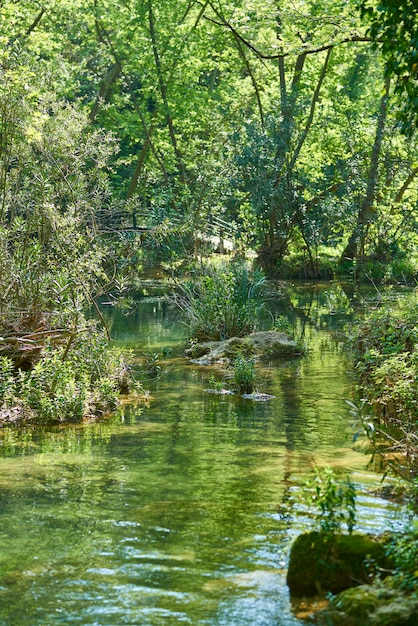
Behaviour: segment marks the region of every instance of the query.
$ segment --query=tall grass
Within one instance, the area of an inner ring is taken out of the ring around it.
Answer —
[[[180,292],[176,298],[177,303],[182,311],[189,329],[190,336],[199,341],[212,340],[224,340],[231,337],[237,336],[241,337],[255,330],[260,312],[263,308],[262,293],[265,277],[261,272],[250,270],[245,263],[224,265],[218,268],[208,267],[203,274],[192,279],[181,285]]]

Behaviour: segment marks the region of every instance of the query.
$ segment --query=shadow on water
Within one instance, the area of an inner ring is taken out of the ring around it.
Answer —
[[[163,299],[141,301],[132,317],[106,310],[115,341],[132,349],[140,361],[144,351],[156,351],[168,373],[149,384],[152,400],[148,408],[127,407],[107,421],[80,426],[16,431],[4,428],[0,438],[0,625],[24,626],[61,624],[136,625],[185,624],[219,626],[290,626],[302,623],[292,613],[285,581],[286,561],[290,543],[299,532],[313,524],[308,513],[285,507],[292,492],[315,464],[353,470],[361,494],[360,526],[373,533],[397,521],[385,502],[367,495],[366,487],[379,479],[365,470],[366,458],[353,450],[345,400],[353,392],[349,364],[335,333],[353,314],[352,302],[338,285],[289,288],[285,311],[279,300],[276,314],[285,313],[309,346],[306,357],[265,364],[259,371],[264,391],[276,397],[268,402],[245,401],[235,396],[218,396],[204,393],[212,369],[191,366],[181,355],[186,333],[171,303]]]

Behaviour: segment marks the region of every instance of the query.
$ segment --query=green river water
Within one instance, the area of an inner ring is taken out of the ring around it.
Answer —
[[[294,287],[286,306],[291,320],[303,334],[309,350],[305,357],[270,363],[260,370],[260,390],[276,397],[265,403],[205,393],[211,369],[193,366],[180,356],[186,333],[173,306],[163,298],[144,298],[130,317],[106,311],[115,340],[141,356],[144,351],[158,352],[166,372],[158,381],[145,383],[152,396],[149,408],[126,407],[123,412],[101,423],[64,427],[20,430],[2,429],[0,439],[0,626],[95,625],[291,626],[302,623],[292,609],[285,578],[289,547],[297,534],[313,525],[312,517],[302,506],[286,507],[289,497],[315,464],[350,470],[359,490],[359,528],[374,533],[401,523],[387,502],[369,495],[369,488],[378,484],[378,475],[366,470],[367,457],[352,450],[352,434],[345,399],[352,395],[353,381],[336,331],[352,316],[352,302],[339,285]]]

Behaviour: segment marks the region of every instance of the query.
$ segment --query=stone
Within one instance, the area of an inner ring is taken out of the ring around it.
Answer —
[[[327,591],[338,593],[350,587],[369,582],[369,573],[365,565],[365,560],[372,561],[378,568],[387,568],[387,560],[384,546],[373,538],[357,534],[349,535],[314,532],[310,532],[299,535],[293,544],[291,549],[287,580],[291,595],[298,596],[311,596]]]
[[[185,352],[186,356],[191,357],[193,363],[200,365],[209,365],[215,363],[229,362],[233,361],[240,353],[249,358],[254,357],[258,359],[273,359],[294,356],[299,356],[303,354],[304,350],[303,346],[284,333],[275,331],[263,331],[249,334],[245,337],[234,337],[224,341],[214,342],[208,342],[197,344]]]
[[[383,581],[379,581],[371,585],[363,585],[348,589],[335,596],[331,601],[329,607],[313,616],[315,623],[319,626],[339,626],[416,626],[418,622],[418,599],[406,595],[400,590],[390,584],[390,575]]]

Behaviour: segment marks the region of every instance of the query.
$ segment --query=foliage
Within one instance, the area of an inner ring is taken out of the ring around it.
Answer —
[[[264,277],[259,271],[250,271],[245,263],[223,265],[218,268],[207,266],[201,274],[179,286],[179,293],[176,297],[176,301],[186,319],[190,335],[200,341],[207,340],[224,340],[233,336],[241,337],[253,331],[257,323],[257,317],[264,306],[261,300],[263,286],[265,281]]]
[[[365,283],[369,282],[386,285],[401,284],[414,285],[417,278],[417,267],[414,260],[405,258],[405,255],[401,253],[394,253],[392,257],[377,258],[372,256],[356,260],[352,267],[351,273],[353,278],[360,283]]]
[[[242,394],[251,394],[255,388],[255,380],[256,376],[254,360],[246,358],[243,356],[238,356],[235,360],[233,366],[233,374],[235,383],[238,385],[239,392]]]
[[[416,434],[416,424],[418,417],[418,361],[416,351],[418,340],[418,331],[416,314],[418,306],[416,291],[394,302],[388,301],[365,317],[363,321],[354,328],[351,335],[351,344],[355,361],[355,368],[359,381],[359,390],[363,398],[363,412],[368,416],[361,421],[367,426],[366,431],[374,448],[378,449],[384,460],[396,472],[409,479],[418,472],[418,440]]]
[[[303,277],[332,277],[333,267],[321,261],[321,246],[341,247],[359,227],[359,209],[366,195],[384,77],[380,51],[373,50],[357,11],[359,0],[301,0],[298,4],[234,0],[228,3],[160,0],[116,6],[110,1],[68,0],[18,3],[7,0],[0,5],[0,38],[2,122],[2,182],[7,181],[7,192],[1,200],[4,209],[12,196],[11,209],[26,221],[37,206],[29,233],[38,228],[51,244],[58,234],[49,224],[63,208],[70,222],[80,216],[77,233],[83,230],[83,241],[77,241],[79,254],[89,243],[90,265],[101,271],[91,280],[96,291],[117,272],[123,285],[145,266],[159,261],[170,267],[214,249],[207,239],[213,216],[238,224],[237,247],[254,248],[265,271]],[[376,160],[372,204],[362,227],[359,255],[369,256],[389,245],[389,254],[397,246],[410,253],[416,248],[414,204],[416,200],[416,145],[401,138],[395,120],[399,102],[389,99],[385,130]],[[403,56],[407,34],[414,32],[408,16],[414,16],[409,1],[405,10],[405,33],[397,20],[397,42]],[[396,5],[390,0],[383,0],[376,6],[370,1],[364,5],[373,9],[372,25],[381,7]],[[383,13],[390,21],[399,14]]]
[[[0,401],[2,406],[7,407],[11,406],[14,400],[15,392],[15,385],[14,368],[13,363],[11,359],[7,357],[0,357]]]
[[[42,421],[76,421],[88,415],[100,415],[117,407],[119,391],[127,391],[131,378],[125,358],[116,350],[109,350],[104,332],[86,319],[84,312],[91,305],[100,315],[94,297],[115,284],[121,285],[118,264],[114,262],[112,240],[99,241],[98,233],[103,211],[114,205],[109,186],[109,160],[115,152],[115,142],[110,134],[89,127],[88,119],[78,103],[59,100],[50,88],[51,75],[41,66],[36,69],[32,57],[17,46],[5,46],[0,57],[0,107],[2,132],[0,146],[0,259],[1,355],[1,387],[2,409],[20,407],[21,413]]]
[[[12,360],[7,357],[0,358],[0,381],[1,401],[0,412],[6,415],[9,408],[17,406],[21,419],[29,418],[41,423],[62,422],[76,422],[87,416],[100,416],[117,408],[119,391],[126,391],[133,381],[126,358],[118,348],[109,349],[105,337],[91,326],[88,338],[76,338],[71,350],[64,347],[59,350],[55,347],[47,349],[30,371],[15,371]]]
[[[415,0],[379,0],[375,3],[368,0],[362,0],[360,4],[363,16],[368,20],[370,33],[377,45],[381,50],[385,59],[386,71],[396,77],[396,90],[403,104],[400,113],[404,131],[411,134],[418,128],[418,7]]]
[[[406,591],[418,593],[418,527],[412,524],[406,531],[401,534],[396,534],[392,535],[387,550],[388,555],[392,560],[394,564],[394,570],[392,578],[395,585]]]
[[[332,262],[320,259],[325,245],[339,252],[347,240],[354,242],[356,260],[365,257],[388,279],[384,265],[396,258],[400,263],[390,271],[393,278],[413,269],[406,258],[416,252],[416,143],[401,136],[395,122],[398,104],[388,85],[382,98],[384,75],[381,55],[371,47],[359,17],[356,0],[302,0],[298,3],[233,0],[229,3],[162,0],[117,5],[108,1],[68,0],[18,3],[8,0],[0,3],[0,258],[1,354],[12,357],[16,366],[33,366],[49,339],[59,350],[85,329],[83,311],[103,292],[126,301],[146,264],[163,263],[171,269],[211,251],[209,233],[213,216],[238,225],[240,254],[252,246],[264,271],[307,277],[332,276]],[[184,285],[178,298],[194,337],[220,339],[253,331],[257,322],[260,276],[232,267],[208,271]],[[411,59],[404,43],[414,29],[414,10],[409,0],[400,21],[391,0],[364,3],[374,38],[389,41],[390,23],[396,21],[399,59]],[[409,94],[416,68],[407,60],[398,69]],[[376,17],[383,6],[383,21],[376,32]],[[400,377],[406,364],[395,362]],[[383,55],[390,54],[382,42]]]
[[[159,357],[158,353],[153,352],[144,353],[145,361],[144,366],[144,370],[148,376],[152,378],[156,378],[161,375],[163,370],[161,365],[159,361]]]
[[[22,54],[5,56],[0,64],[2,78],[0,92],[0,109],[2,113],[2,138],[0,154],[0,249],[1,333],[7,336],[10,330],[29,333],[33,331],[68,328],[74,333],[82,322],[81,309],[91,303],[107,282],[106,268],[111,275],[115,273],[109,262],[111,255],[97,240],[97,218],[102,207],[111,202],[107,178],[107,163],[114,150],[114,140],[103,132],[88,129],[86,116],[76,104],[60,101],[49,91],[46,77],[41,72],[35,73],[33,63]]]
[[[344,523],[347,527],[349,534],[351,534],[355,525],[356,499],[355,487],[348,476],[343,480],[337,476],[332,468],[326,467],[324,468],[316,468],[314,478],[306,482],[303,491],[303,501],[316,508],[316,521],[321,531],[327,533],[339,533]]]
[[[274,330],[285,333],[290,336],[294,335],[294,330],[289,320],[286,316],[282,315],[280,315],[274,318]]]
[[[213,372],[209,378],[208,382],[210,386],[210,389],[214,390],[218,392],[222,391],[224,388],[224,381],[219,379],[218,379]]]

